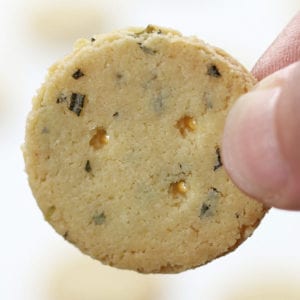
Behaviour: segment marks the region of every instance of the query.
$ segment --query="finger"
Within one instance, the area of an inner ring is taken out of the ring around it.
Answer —
[[[288,65],[299,60],[300,60],[300,11],[281,33],[273,43],[258,61],[254,67],[252,71],[255,77],[259,80]]]
[[[255,89],[249,93],[242,96],[236,103],[228,116],[225,126],[222,149],[222,154],[224,165],[230,176],[233,180],[243,191],[270,206],[287,209],[300,209],[300,61],[275,73],[261,81]]]

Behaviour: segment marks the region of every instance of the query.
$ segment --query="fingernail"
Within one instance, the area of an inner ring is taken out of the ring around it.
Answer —
[[[280,203],[289,184],[288,183],[291,173],[289,158],[289,154],[282,151],[282,140],[278,128],[280,113],[278,115],[278,108],[283,102],[282,96],[286,97],[286,87],[290,85],[291,72],[295,72],[295,66],[291,66],[268,77],[262,81],[249,93],[242,96],[234,105],[227,118],[224,131],[222,149],[222,154],[224,165],[230,176],[237,186],[246,193],[258,199],[262,200],[268,205],[281,207],[285,205]],[[300,68],[299,62],[297,67]]]

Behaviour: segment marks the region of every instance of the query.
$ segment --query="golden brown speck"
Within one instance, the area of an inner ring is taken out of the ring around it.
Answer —
[[[189,131],[195,131],[197,126],[196,122],[194,118],[189,116],[185,116],[183,117],[177,121],[176,126],[176,128],[178,128],[182,136],[186,137],[186,132]]]
[[[185,181],[182,180],[174,183],[171,183],[170,187],[170,191],[173,195],[174,196],[179,195],[177,194],[184,195],[187,193],[188,189],[186,184]]]
[[[91,139],[89,143],[95,150],[97,150],[101,148],[109,142],[109,138],[110,138],[105,129],[101,128],[97,128],[96,132]]]

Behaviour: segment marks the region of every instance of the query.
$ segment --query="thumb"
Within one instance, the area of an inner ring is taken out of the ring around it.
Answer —
[[[236,102],[228,116],[225,126],[223,139],[222,154],[224,165],[230,176],[241,190],[263,202],[267,205],[285,209],[300,209],[300,61],[299,61],[265,78],[249,93],[244,95]]]

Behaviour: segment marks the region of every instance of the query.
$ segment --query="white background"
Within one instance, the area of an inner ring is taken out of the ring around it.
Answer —
[[[49,66],[69,52],[75,39],[82,36],[89,37],[94,34],[134,25],[144,26],[150,23],[174,28],[186,35],[196,35],[210,43],[223,48],[234,56],[249,69],[300,7],[299,0],[226,0],[195,1],[157,0],[98,1],[36,0],[0,0],[0,196],[0,300],[87,300],[126,299],[125,294],[135,293],[129,290],[147,280],[155,290],[158,281],[159,295],[153,299],[175,300],[188,299],[221,300],[250,299],[300,299],[300,213],[271,210],[253,236],[233,253],[203,267],[176,275],[143,276],[120,271],[121,277],[134,276],[121,297],[116,290],[117,282],[106,288],[107,298],[102,295],[103,270],[110,272],[99,263],[92,260],[67,243],[44,221],[28,186],[20,147],[24,139],[26,116],[31,108],[31,99],[42,82]]]

